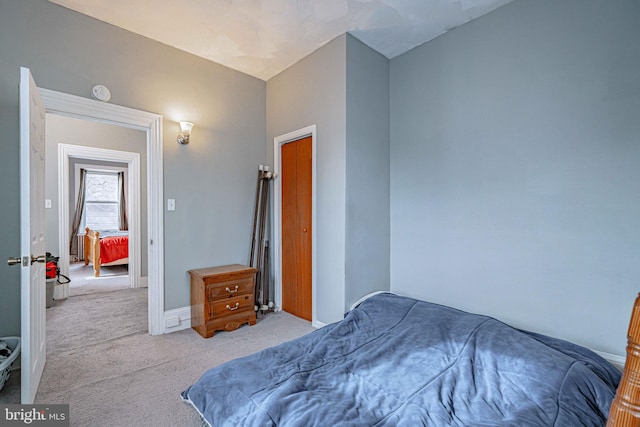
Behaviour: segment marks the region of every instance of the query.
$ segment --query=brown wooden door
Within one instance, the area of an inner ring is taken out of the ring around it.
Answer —
[[[312,317],[312,140],[310,136],[281,146],[282,225],[282,309],[287,312],[310,321]]]

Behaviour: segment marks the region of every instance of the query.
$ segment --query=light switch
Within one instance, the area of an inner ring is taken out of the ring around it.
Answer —
[[[45,199],[45,208],[47,209],[51,209],[52,207],[52,203],[51,199]]]
[[[170,211],[175,211],[175,199],[168,199],[167,202],[167,210]]]

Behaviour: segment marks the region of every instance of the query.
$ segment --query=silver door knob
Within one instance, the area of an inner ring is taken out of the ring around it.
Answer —
[[[20,257],[9,257],[7,260],[8,266],[20,264],[22,263],[22,258]]]
[[[31,256],[31,264],[33,264],[37,262],[40,263],[45,263],[46,261],[46,257],[47,256],[43,255],[36,257],[32,255]]]

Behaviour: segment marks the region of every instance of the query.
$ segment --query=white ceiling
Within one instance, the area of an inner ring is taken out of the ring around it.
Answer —
[[[272,77],[341,34],[348,32],[372,48],[391,59],[449,30],[496,9],[513,0],[48,0],[60,5],[264,80]]]

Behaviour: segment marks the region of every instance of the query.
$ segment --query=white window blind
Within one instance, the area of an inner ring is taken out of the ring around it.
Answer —
[[[86,175],[85,190],[85,201],[84,218],[85,226],[95,230],[119,230],[119,212],[120,206],[118,182],[118,177],[117,173],[88,171]]]

